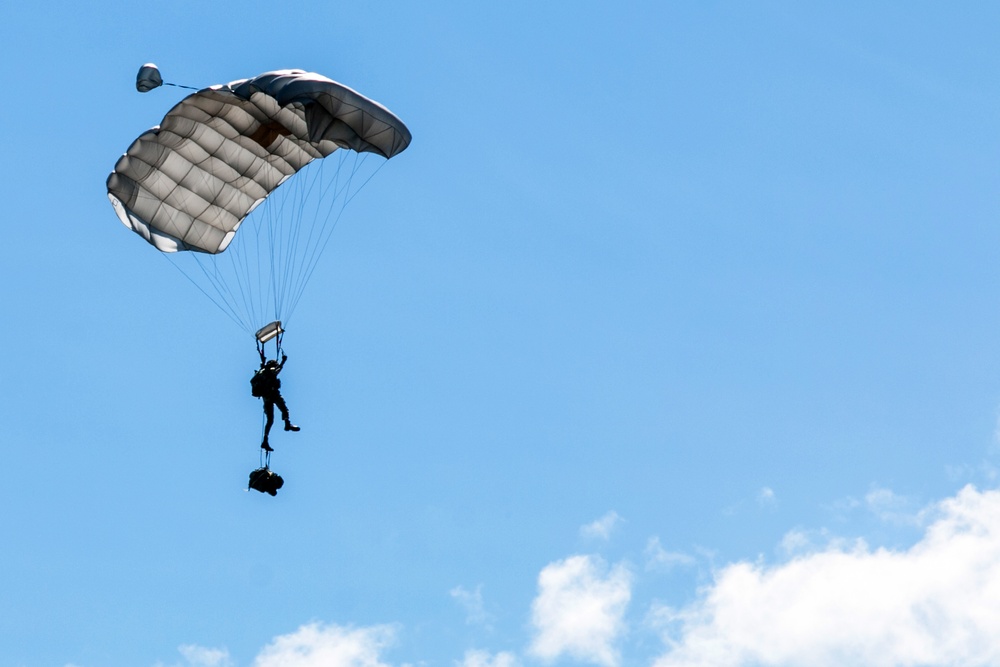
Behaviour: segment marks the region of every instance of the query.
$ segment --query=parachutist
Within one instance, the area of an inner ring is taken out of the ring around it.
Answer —
[[[261,446],[266,452],[273,451],[268,442],[269,433],[274,421],[274,408],[276,404],[279,409],[284,423],[284,430],[297,432],[301,428],[291,423],[287,406],[279,391],[281,383],[278,375],[287,360],[287,355],[282,355],[280,364],[275,360],[267,360],[263,350],[258,348],[261,360],[261,366],[251,379],[251,391],[252,395],[263,399],[263,407],[266,418],[263,440]]]

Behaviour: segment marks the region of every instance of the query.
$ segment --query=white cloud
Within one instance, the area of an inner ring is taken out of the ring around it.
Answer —
[[[770,487],[764,486],[757,491],[752,500],[758,508],[768,510],[774,510],[778,504],[777,496],[774,490]],[[747,511],[751,503],[751,499],[746,497],[722,508],[721,511],[724,516],[736,516]]]
[[[178,651],[184,659],[183,663],[176,664],[172,667],[232,667],[234,664],[227,649],[209,648],[191,644],[186,644],[178,647]],[[158,661],[154,667],[166,667],[164,663]],[[75,667],[72,663],[65,667]]]
[[[783,536],[780,547],[783,552],[788,555],[793,555],[812,550],[813,544],[812,538],[808,532],[800,529],[794,529]]]
[[[794,529],[784,535],[779,545],[779,549],[786,557],[800,557],[822,551],[850,551],[867,548],[865,541],[861,539],[851,540],[834,535],[827,529],[812,530]]]
[[[529,648],[530,653],[543,660],[550,661],[565,655],[583,661],[611,667],[615,667],[619,661],[616,643],[625,630],[623,616],[631,596],[631,573],[622,563],[608,570],[606,564],[596,556],[579,555],[549,564],[540,573],[538,581],[539,592],[532,604],[532,620],[535,630],[535,636]]]
[[[648,541],[644,551],[647,570],[660,570],[669,571],[676,567],[688,567],[696,564],[696,559],[694,557],[684,553],[667,551],[662,546],[658,537],[651,537]]]
[[[181,654],[192,667],[229,667],[232,663],[227,649],[208,648],[195,645],[182,645],[177,649]]]
[[[508,652],[501,652],[491,656],[488,652],[479,650],[471,650],[466,652],[465,656],[461,662],[456,662],[457,667],[519,667],[519,663],[514,655]]]
[[[381,661],[380,654],[392,643],[395,634],[391,626],[376,626],[364,628],[343,627],[313,623],[301,627],[293,633],[277,637],[261,651],[254,663],[255,667],[390,667]]]
[[[482,594],[482,585],[478,585],[474,591],[470,591],[460,586],[451,589],[450,594],[466,612],[466,623],[472,625],[481,625],[488,626],[491,620],[490,615],[486,612]]]
[[[614,511],[610,511],[600,518],[589,524],[584,525],[580,529],[581,536],[591,539],[598,539],[605,540],[609,539],[613,530],[623,519]]]
[[[850,496],[841,499],[833,503],[830,508],[839,521],[851,521],[858,511],[865,510],[883,523],[899,526],[918,527],[923,523],[926,518],[925,512],[921,510],[915,500],[886,488],[875,485],[869,491],[861,500]]]
[[[913,501],[888,489],[875,486],[865,497],[865,503],[868,509],[883,522],[906,525],[919,525],[922,519],[920,512],[916,511]]]
[[[735,563],[720,570],[697,602],[679,611],[661,605],[653,611],[664,631],[670,650],[655,662],[655,667],[683,667],[710,664],[717,667],[810,665],[820,667],[854,664],[868,667],[929,666],[969,667],[1000,664],[1000,491],[981,492],[967,486],[957,496],[937,504],[935,518],[919,543],[904,551],[872,550],[859,540],[849,550],[838,544],[773,567],[748,563]]]

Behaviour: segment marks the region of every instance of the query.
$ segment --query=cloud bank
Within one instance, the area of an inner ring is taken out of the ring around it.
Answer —
[[[937,516],[918,543],[906,550],[871,549],[861,540],[848,549],[840,543],[772,567],[743,562],[723,567],[693,605],[677,610],[661,605],[654,608],[651,617],[662,626],[670,650],[654,662],[655,667],[684,667],[709,664],[720,667],[809,665],[815,667],[855,664],[871,667],[935,666],[968,667],[1000,664],[1000,491],[980,492],[968,486],[955,497],[938,504],[933,513]]]
[[[624,662],[651,667],[840,667],[845,664],[872,667],[983,667],[1000,664],[1000,491],[980,491],[968,485],[954,496],[923,510],[907,512],[911,502],[879,488],[868,495],[867,508],[885,522],[911,522],[924,530],[921,539],[906,549],[872,548],[862,540],[841,539],[823,530],[789,532],[780,545],[788,555],[779,563],[737,562],[715,569],[711,582],[699,590],[693,603],[675,608],[660,602],[629,610],[635,588],[644,584],[624,561],[612,566],[596,555],[576,555],[550,563],[538,574],[537,593],[530,605],[530,631],[523,652],[469,650],[451,663],[457,667],[517,667],[562,661],[616,667]],[[351,627],[313,623],[276,638],[258,654],[253,667],[390,667],[383,657],[395,638],[393,626]],[[644,550],[647,577],[665,573],[678,566],[692,567],[701,559],[665,550],[654,536]],[[233,667],[226,650],[184,646],[180,650],[190,667]],[[458,587],[450,593],[475,619],[484,606],[481,586],[472,591]]]

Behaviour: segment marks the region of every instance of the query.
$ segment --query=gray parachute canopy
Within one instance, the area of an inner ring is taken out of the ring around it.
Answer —
[[[204,89],[187,97],[167,113],[160,125],[139,136],[117,163],[107,180],[108,195],[120,220],[162,252],[193,251],[215,254],[227,249],[245,217],[288,178],[317,158],[324,158],[340,148],[391,158],[406,149],[412,136],[402,121],[386,108],[351,89],[318,74],[297,70],[283,70]]]

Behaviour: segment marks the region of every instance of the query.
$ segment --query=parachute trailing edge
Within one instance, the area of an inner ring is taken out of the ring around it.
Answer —
[[[185,98],[166,114],[160,125],[140,135],[119,160],[107,180],[108,196],[120,221],[162,252],[192,251],[211,254],[222,253],[233,240],[243,220],[281,184],[311,162],[343,149],[391,158],[407,148],[412,136],[402,121],[382,105],[341,84],[319,74],[297,70],[280,70],[198,91]],[[135,85],[142,93],[163,84],[158,69],[151,63],[141,68]]]

